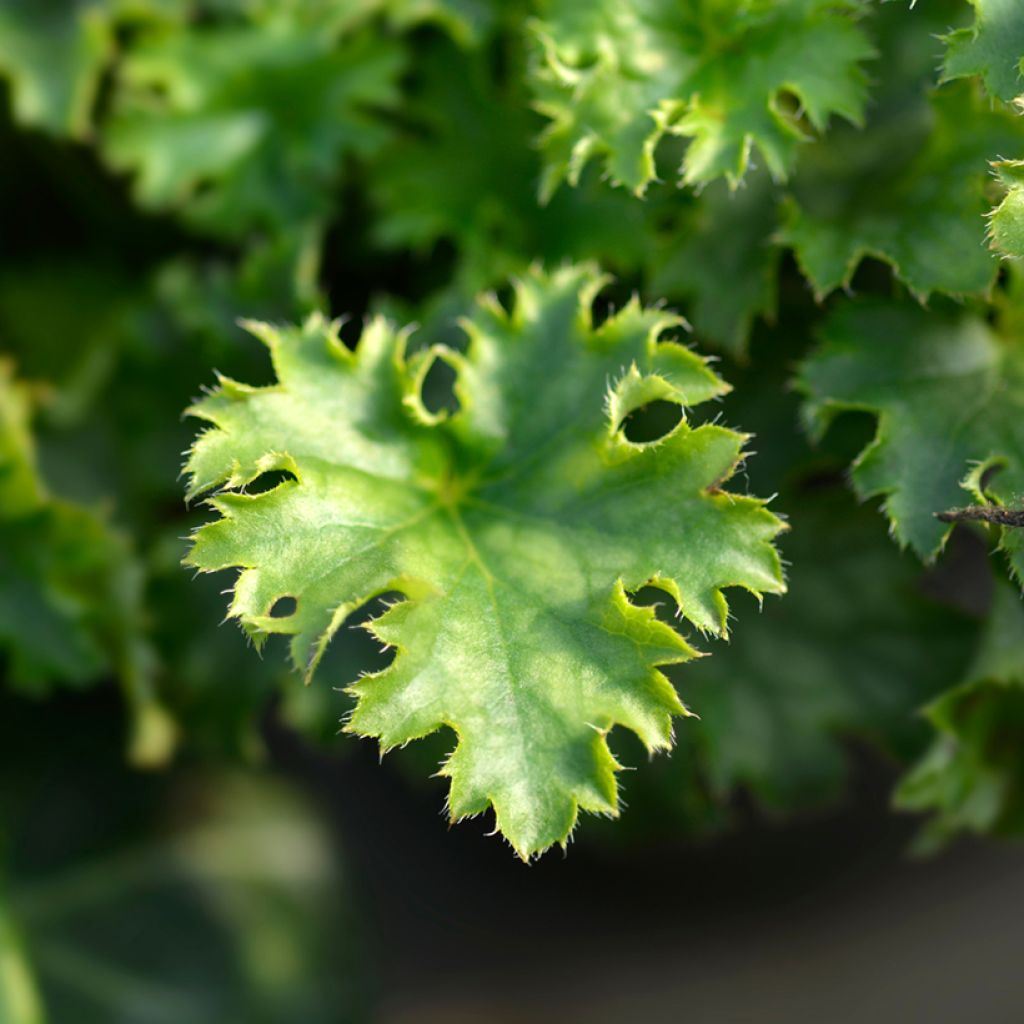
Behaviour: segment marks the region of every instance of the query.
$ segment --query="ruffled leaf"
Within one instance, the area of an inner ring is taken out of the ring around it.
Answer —
[[[660,336],[680,321],[634,302],[596,328],[589,307],[603,280],[590,268],[567,268],[547,277],[535,271],[519,283],[511,313],[488,300],[465,325],[470,345],[465,355],[441,348],[408,357],[404,337],[379,320],[368,326],[353,355],[339,340],[334,327],[315,317],[300,328],[252,327],[271,349],[279,382],[257,389],[227,380],[191,411],[214,425],[197,442],[187,464],[191,494],[222,488],[210,502],[221,518],[198,531],[189,563],[205,571],[241,566],[230,611],[258,644],[271,633],[290,634],[293,661],[311,675],[332,636],[351,613],[374,595],[398,591],[406,598],[370,624],[375,636],[398,651],[392,667],[353,686],[358,702],[348,730],[377,738],[385,750],[448,726],[459,742],[441,772],[451,781],[449,804],[453,819],[494,809],[499,828],[523,858],[566,840],[580,810],[617,813],[616,764],[606,738],[613,725],[626,726],[652,751],[671,745],[671,719],[685,710],[658,666],[690,659],[696,652],[680,634],[631,602],[628,595],[651,581],[674,595],[683,617],[702,631],[725,632],[727,611],[723,588],[739,586],[761,595],[784,589],[772,540],[783,525],[757,500],[722,490],[742,458],[744,436],[719,426],[679,424],[659,442],[635,445],[624,436],[622,422],[638,407],[656,399],[690,407],[723,393],[725,386],[696,354]],[[456,369],[459,410],[450,416],[424,407],[420,385],[436,358]],[[246,494],[247,484],[276,469],[294,477],[263,493]]]
[[[975,20],[972,26],[959,29],[945,36],[947,50],[944,66],[944,75],[948,80],[976,75],[982,78],[989,93],[1008,102],[1024,92],[1024,8],[1015,0],[969,0],[975,10]]]
[[[802,364],[797,383],[808,399],[804,411],[812,432],[822,433],[836,416],[847,410],[866,411],[878,417],[875,437],[853,463],[852,484],[862,498],[881,496],[896,539],[926,559],[933,558],[942,547],[952,526],[936,517],[969,499],[999,507],[1018,505],[1024,495],[1024,343],[1018,333],[1003,336],[974,316],[943,316],[900,303],[847,303],[837,309],[822,330],[823,345]],[[1020,545],[1011,527],[996,527],[1015,576],[1024,579]]]
[[[599,156],[609,177],[640,195],[655,177],[655,148],[667,132],[691,139],[680,171],[682,184],[697,186],[722,176],[735,186],[757,155],[775,178],[784,179],[792,169],[798,142],[824,130],[833,115],[859,124],[866,96],[866,77],[861,65],[873,55],[873,48],[856,22],[861,4],[847,0],[705,0],[681,5],[659,0],[624,4],[609,0],[583,4],[575,0],[550,0],[537,24],[538,53],[533,75],[537,108],[552,121],[541,140],[547,166],[540,193],[548,198],[563,180],[575,184],[585,163]]]
[[[913,107],[906,107],[862,137],[850,138],[846,147],[811,152],[794,184],[794,197],[789,202],[780,241],[793,247],[799,264],[819,299],[839,286],[848,286],[863,258],[872,257],[888,263],[897,277],[923,302],[934,291],[958,296],[987,294],[995,280],[999,262],[985,245],[985,217],[994,201],[989,163],[993,153],[1018,151],[1024,144],[1024,119],[992,106],[971,84],[940,89],[918,117],[908,116]]]
[[[245,7],[245,17],[153,26],[136,40],[120,65],[112,110],[101,139],[104,155],[114,167],[132,172],[136,197],[143,206],[177,210],[203,231],[227,237],[243,236],[256,228],[278,229],[315,219],[328,210],[344,156],[371,152],[388,137],[379,109],[395,105],[402,55],[397,41],[352,25],[353,13],[310,0],[290,4]]]

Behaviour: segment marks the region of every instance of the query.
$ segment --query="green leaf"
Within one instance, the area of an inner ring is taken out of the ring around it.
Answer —
[[[988,293],[995,280],[999,262],[985,246],[985,217],[993,202],[989,163],[993,153],[1018,151],[1024,144],[1024,120],[1003,109],[994,109],[971,84],[941,88],[917,117],[909,104],[860,135],[809,151],[794,184],[779,240],[793,247],[800,266],[819,299],[837,287],[849,285],[861,261],[868,256],[884,261],[922,302],[934,291],[960,296]]]
[[[1024,10],[1016,0],[969,0],[975,10],[974,26],[959,29],[945,36],[947,50],[944,66],[944,76],[948,79],[979,75],[992,95],[1008,102],[1024,92]]]
[[[874,744],[906,763],[920,752],[925,738],[916,710],[956,681],[966,662],[973,632],[964,618],[925,598],[919,588],[920,569],[888,543],[883,526],[872,514],[851,507],[848,495],[805,490],[787,494],[793,528],[782,540],[783,556],[792,567],[787,580],[788,597],[744,621],[743,633],[729,644],[715,643],[711,655],[680,674],[680,688],[701,722],[693,737],[700,751],[699,760],[720,801],[741,785],[772,810],[787,810],[837,796],[848,773],[847,743],[852,737]]]
[[[877,434],[854,462],[852,480],[860,497],[882,496],[895,539],[930,560],[942,547],[951,528],[935,515],[965,502],[965,489],[977,502],[1011,506],[1024,494],[1024,347],[1019,334],[1002,337],[981,320],[969,315],[948,316],[907,305],[877,301],[838,306],[821,331],[823,343],[801,366],[797,384],[806,397],[805,416],[812,430],[820,435],[837,415],[847,410],[867,411],[877,417]],[[1024,580],[1024,562],[1008,527],[1002,529],[1001,547],[1007,552],[1014,575]]]
[[[102,150],[113,167],[133,172],[135,195],[144,207],[181,210],[186,219],[201,230],[231,238],[262,228],[279,229],[312,220],[329,211],[342,157],[371,152],[388,137],[377,109],[394,105],[402,57],[396,41],[348,25],[349,13],[326,10],[317,0],[247,10],[246,18],[154,27],[133,44],[120,66],[112,113],[103,131]]]
[[[645,294],[683,304],[699,338],[740,357],[754,320],[774,314],[778,249],[770,240],[777,223],[777,198],[767,175],[753,175],[735,192],[718,182],[700,195],[680,196],[674,188],[656,187],[643,204],[597,180],[596,168],[585,174],[576,188],[559,190],[546,205],[538,205],[535,184],[541,171],[538,154],[530,142],[536,131],[536,116],[528,112],[519,82],[517,53],[508,54],[506,73],[498,75],[486,54],[460,52],[453,44],[422,45],[404,114],[409,126],[374,160],[368,185],[380,213],[373,226],[375,240],[387,248],[408,247],[427,259],[441,239],[453,244],[458,259],[451,288],[405,316],[429,327],[470,306],[473,295],[525,270],[536,259],[553,266],[583,251],[630,280],[644,278]]]
[[[985,632],[974,663],[961,684],[928,707],[927,716],[937,734],[929,751],[904,780],[897,794],[897,805],[904,809],[933,813],[921,840],[924,848],[940,845],[957,832],[1021,834],[1024,830],[1024,753],[1019,739],[1024,726],[1024,606],[1018,594],[1001,582],[997,585]]]
[[[723,176],[734,186],[746,173],[756,151],[774,178],[785,178],[792,168],[798,142],[823,131],[834,114],[859,124],[866,96],[866,78],[860,64],[873,56],[872,47],[855,21],[862,5],[851,0],[707,0],[681,5],[655,0],[626,4],[605,0],[583,6],[571,0],[549,0],[536,27],[539,51],[533,73],[536,107],[552,121],[541,140],[547,166],[540,194],[548,198],[564,179],[575,185],[583,166],[593,157],[600,157],[611,180],[641,195],[655,176],[654,151],[666,131],[692,140],[680,170],[683,185],[698,185]]]
[[[1001,182],[1007,187],[1007,193],[1003,200],[991,213],[989,224],[989,237],[992,248],[1004,255],[1019,258],[1024,257],[1024,161],[1001,160],[994,163],[993,168]]]
[[[191,496],[222,486],[210,503],[222,517],[199,530],[188,562],[205,571],[241,566],[230,611],[258,644],[270,633],[289,634],[294,662],[310,676],[331,637],[352,612],[375,595],[399,590],[406,598],[370,624],[376,637],[399,650],[394,665],[352,687],[359,700],[348,731],[378,738],[384,750],[449,726],[459,742],[441,772],[450,778],[449,810],[455,820],[493,807],[499,828],[523,858],[568,839],[579,810],[616,814],[616,764],[606,737],[615,724],[633,730],[651,751],[670,746],[672,716],[685,710],[658,666],[687,660],[696,653],[680,635],[627,597],[651,581],[674,596],[685,619],[704,632],[726,631],[725,587],[739,586],[761,595],[784,589],[772,539],[783,526],[760,501],[721,490],[741,460],[744,436],[715,425],[692,428],[683,420],[658,443],[632,444],[620,427],[630,412],[656,399],[690,407],[722,393],[726,387],[697,355],[659,337],[679,320],[634,302],[596,328],[589,307],[603,280],[591,268],[566,268],[548,277],[536,271],[518,283],[511,313],[489,300],[465,326],[470,340],[466,355],[438,348],[406,359],[404,335],[375,320],[352,355],[320,317],[292,330],[252,325],[271,350],[279,383],[257,389],[228,380],[191,410],[214,425],[198,439],[187,464]],[[459,410],[450,416],[425,409],[419,389],[435,358],[456,369]],[[271,470],[286,470],[295,477],[262,494],[247,494],[244,487]],[[280,598],[291,597],[295,607],[275,616]]]
[[[49,496],[38,474],[29,423],[30,407],[28,390],[14,380],[9,364],[0,360],[0,649],[7,657],[8,681],[16,689],[42,695],[52,684],[87,685],[109,673],[118,674],[134,716],[129,756],[140,764],[165,761],[174,744],[174,727],[153,695],[153,656],[143,636],[141,573],[124,538],[111,529],[105,518],[86,508]]]
[[[1024,9],[1014,0],[970,0],[975,10],[974,26],[959,29],[945,36],[947,48],[944,70],[945,78],[958,78],[977,75],[981,76],[989,93],[1008,103],[1019,101],[1024,91]],[[1000,156],[991,163],[995,173],[1008,190],[1006,196],[991,212],[989,237],[992,248],[1003,255],[1019,257],[1024,253],[1024,161],[1004,159]],[[1019,144],[1011,150],[992,149],[994,158],[1003,152],[1020,152]]]

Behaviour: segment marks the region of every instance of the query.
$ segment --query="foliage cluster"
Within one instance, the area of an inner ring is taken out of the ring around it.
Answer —
[[[569,838],[580,810],[617,815],[621,767],[677,743],[678,750],[629,775],[625,796],[642,809],[626,830],[720,828],[741,791],[770,813],[797,811],[841,791],[854,747],[880,749],[905,772],[896,803],[927,814],[926,844],[960,831],[1019,832],[1024,826],[1024,532],[1000,514],[937,518],[954,507],[1015,510],[1024,492],[1024,8],[1009,0],[686,0],[64,0],[9,0],[0,10],[4,235],[0,280],[0,629],[8,716],[62,688],[118,683],[125,694],[127,757],[140,767],[205,755],[259,757],[259,717],[270,701],[289,725],[330,743],[339,724],[390,749],[440,731],[444,747],[398,755],[417,774],[441,751],[453,819],[487,812],[524,859]],[[188,577],[181,560],[203,571],[239,568],[228,613],[244,630],[219,629],[226,575]],[[287,635],[295,672],[273,644],[261,660],[245,645]],[[178,416],[216,367],[216,384],[190,407],[202,426]],[[181,509],[181,452],[192,506]],[[370,615],[369,635],[345,628]]]

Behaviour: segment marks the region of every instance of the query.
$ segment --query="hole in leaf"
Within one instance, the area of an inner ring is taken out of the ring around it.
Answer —
[[[332,685],[345,686],[364,674],[379,672],[388,667],[398,652],[393,648],[383,648],[381,641],[360,626],[383,615],[389,607],[405,599],[405,595],[397,591],[384,593],[370,600],[350,614],[331,640],[317,670],[317,676],[324,680],[336,680]]]
[[[457,375],[452,366],[443,358],[435,356],[423,380],[421,391],[421,398],[424,406],[433,416],[444,412],[450,414],[458,412],[460,405],[455,390]]]
[[[620,426],[627,440],[635,444],[642,444],[656,441],[668,435],[682,420],[682,409],[679,404],[665,400],[657,400],[639,407],[628,414]]]
[[[515,288],[510,284],[505,284],[493,289],[493,293],[497,302],[506,313],[511,314],[514,310],[516,303],[516,299]]]
[[[995,463],[985,468],[980,477],[980,488],[983,492],[987,490],[995,477],[1004,467],[1002,463]]]
[[[776,105],[779,112],[785,119],[798,128],[801,133],[807,136],[813,136],[815,128],[807,116],[802,101],[791,89],[781,88],[776,95]]]
[[[919,588],[932,599],[960,610],[971,616],[981,618],[988,614],[993,599],[994,581],[989,564],[988,544],[980,535],[969,529],[958,528],[953,531],[940,560],[926,569],[918,581]]]
[[[258,475],[255,479],[245,486],[244,490],[246,494],[258,494],[265,493],[279,486],[286,481],[293,481],[297,479],[294,474],[287,470],[280,469],[267,471]]]
[[[854,295],[874,292],[887,293],[892,289],[892,269],[888,263],[873,257],[866,257],[858,264],[848,288]]]
[[[285,595],[278,598],[274,603],[270,610],[269,615],[275,618],[287,618],[294,614],[297,609],[298,605],[297,599],[293,596],[289,595]]]
[[[818,446],[817,451],[822,459],[832,459],[836,465],[843,467],[849,466],[872,441],[878,429],[877,417],[866,411],[849,411],[838,417],[831,423],[823,440]]]
[[[397,766],[399,773],[405,773],[407,778],[430,779],[437,784],[436,774],[451,755],[458,743],[458,737],[450,727],[443,727],[436,732],[421,738],[410,744],[396,748],[388,753],[388,757],[392,764]]]
[[[678,630],[682,622],[677,614],[678,608],[674,597],[665,590],[655,584],[651,583],[645,585],[635,592],[629,595],[630,602],[639,607],[654,607],[656,618]]]
[[[641,282],[634,276],[623,273],[613,280],[605,282],[600,291],[595,297],[590,308],[591,322],[594,329],[598,329],[606,322],[622,310],[637,293]]]

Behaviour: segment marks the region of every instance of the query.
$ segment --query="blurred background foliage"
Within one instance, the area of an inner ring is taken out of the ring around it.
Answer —
[[[881,763],[888,779],[913,766],[897,792],[902,807],[938,813],[921,841],[929,845],[960,830],[1019,832],[1023,826],[1024,629],[1019,595],[980,531],[960,530],[938,566],[926,568],[891,542],[883,518],[849,492],[846,470],[873,432],[868,416],[847,416],[816,445],[807,440],[790,379],[843,288],[943,311],[955,299],[1021,339],[1021,274],[985,249],[983,213],[1000,197],[986,161],[1024,151],[1024,119],[993,105],[973,79],[935,89],[942,31],[971,19],[961,0],[863,5],[860,23],[875,49],[865,127],[837,123],[804,146],[788,183],[754,168],[738,192],[717,181],[697,193],[675,187],[683,141],[668,138],[657,151],[659,178],[642,201],[605,180],[596,164],[540,204],[542,115],[531,106],[537,43],[531,20],[553,5],[469,0],[6,0],[0,7],[0,615],[4,780],[0,796],[0,1019],[15,1021],[350,1021],[367,1015],[370,989],[359,965],[357,901],[308,772],[280,773],[269,734],[345,760],[357,743],[335,736],[349,700],[340,688],[384,657],[362,630],[345,630],[311,688],[289,673],[282,644],[258,657],[224,618],[223,581],[183,572],[184,537],[204,516],[183,506],[178,471],[194,430],[180,415],[214,370],[257,384],[270,379],[263,350],[236,325],[239,317],[290,320],[318,308],[346,318],[349,341],[370,311],[420,324],[416,339],[461,344],[456,321],[480,291],[499,289],[532,262],[596,259],[617,278],[600,303],[620,302],[634,291],[684,312],[699,348],[718,352],[733,390],[717,414],[757,436],[744,481],[788,515],[789,596],[758,609],[739,599],[737,638],[672,677],[700,720],[679,723],[678,749],[625,779],[626,816],[583,833],[599,857],[828,806],[842,795],[852,764]],[[441,806],[439,783],[420,783],[452,745],[443,735],[389,757],[386,769],[428,806]],[[625,737],[612,737],[625,764],[644,760]]]

